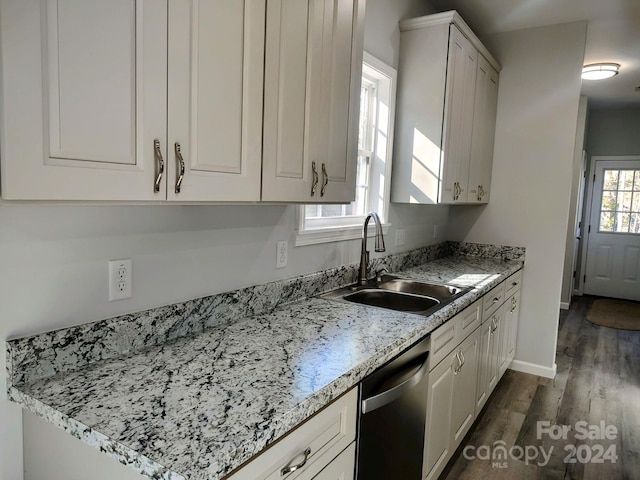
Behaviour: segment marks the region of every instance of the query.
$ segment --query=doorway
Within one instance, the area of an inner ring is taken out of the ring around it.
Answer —
[[[591,170],[593,181],[587,232],[587,248],[584,292],[593,295],[640,301],[640,157],[593,157]]]

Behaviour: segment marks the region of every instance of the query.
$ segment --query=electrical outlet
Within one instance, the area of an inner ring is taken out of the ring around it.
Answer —
[[[278,269],[287,267],[288,245],[288,241],[278,241],[277,245],[276,268]]]
[[[132,297],[132,259],[122,259],[109,261],[109,301],[112,301],[124,299]]]
[[[438,237],[438,226],[439,225],[435,224],[433,226],[433,239],[437,239]]]
[[[404,229],[396,229],[396,233],[395,244],[397,246],[401,246],[405,244],[406,240],[405,235],[406,237],[406,230]]]

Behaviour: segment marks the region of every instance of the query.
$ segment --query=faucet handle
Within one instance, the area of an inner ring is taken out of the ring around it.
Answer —
[[[379,283],[382,281],[382,276],[389,273],[387,269],[386,268],[382,268],[376,271],[376,282]]]

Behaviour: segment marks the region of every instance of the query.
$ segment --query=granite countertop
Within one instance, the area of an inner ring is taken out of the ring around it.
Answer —
[[[336,398],[355,386],[367,375],[469,305],[523,265],[522,260],[504,260],[465,256],[450,256],[394,273],[413,278],[476,287],[433,315],[426,317],[318,298],[311,298],[276,308],[273,312],[244,318],[132,354],[95,363],[80,369],[10,387],[9,396],[15,402],[152,478],[219,480]]]

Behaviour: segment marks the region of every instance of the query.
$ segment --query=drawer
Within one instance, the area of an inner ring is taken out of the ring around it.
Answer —
[[[482,300],[479,300],[456,315],[434,331],[430,335],[431,340],[430,351],[431,358],[430,371],[481,324]]]
[[[226,480],[292,480],[304,474],[304,478],[311,478],[318,473],[334,458],[355,440],[357,405],[357,387],[353,389],[289,433],[275,444],[257,456]],[[283,469],[305,463],[304,465],[289,473],[282,474]]]
[[[483,298],[483,309],[482,322],[486,321],[498,308],[505,300],[505,283],[503,280],[499,285],[495,287],[486,294]]]
[[[505,282],[505,298],[508,298],[514,295],[514,293],[521,288],[522,278],[522,270],[521,270],[509,276]]]

